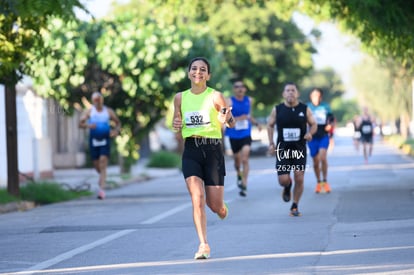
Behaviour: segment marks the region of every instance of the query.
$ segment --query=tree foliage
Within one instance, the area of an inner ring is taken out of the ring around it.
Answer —
[[[29,51],[34,48],[42,50],[43,39],[40,35],[41,31],[46,27],[49,19],[53,16],[59,16],[67,21],[74,20],[74,8],[84,9],[83,5],[77,0],[0,0],[0,83],[11,84],[15,84],[22,77],[23,73],[30,73],[30,68],[22,65],[27,60]]]
[[[225,61],[231,69],[232,78],[243,78],[251,91],[257,105],[271,105],[279,100],[284,82],[289,81],[300,81],[312,68],[311,54],[315,52],[309,41],[291,20],[294,1],[275,2],[263,1],[203,1],[199,0],[191,1],[185,0],[169,1],[147,0],[149,1],[133,2],[124,5],[120,5],[115,8],[115,14],[131,13],[141,17],[150,14],[152,19],[162,24],[181,26],[202,26],[207,28],[208,32],[217,42],[217,53],[223,53]]]
[[[279,18],[272,8],[270,4],[266,4],[262,7],[258,5],[250,7],[242,7],[229,3],[225,3],[211,16],[208,23],[213,34],[217,39],[227,61],[233,73],[233,78],[243,78],[251,91],[256,103],[267,105],[273,104],[281,98],[281,92],[286,82],[298,82],[309,73],[313,65],[311,54],[315,52],[310,43],[296,25],[284,18]]]
[[[391,121],[402,118],[400,116],[408,116],[411,112],[411,95],[410,91],[411,79],[411,75],[401,64],[397,63],[393,60],[389,59],[386,66],[373,58],[367,58],[360,64],[353,69],[353,74],[354,84],[358,92],[359,100],[361,104],[367,107],[383,121]]]
[[[74,12],[74,8],[85,9],[78,0],[0,0],[0,83],[6,85],[5,93],[6,109],[6,127],[8,176],[8,192],[14,195],[19,195],[19,181],[17,151],[18,153],[17,141],[16,96],[15,86],[22,77],[24,73],[29,73],[33,72],[31,67],[24,66],[24,62],[29,58],[31,50],[36,49],[42,51],[43,40],[40,34],[46,26],[49,19],[54,16],[59,16],[67,21],[75,20]]]
[[[360,108],[358,103],[356,99],[347,99],[339,97],[335,97],[331,102],[330,106],[334,114],[336,120],[339,125],[344,125],[347,123],[352,121],[355,116],[360,114]]]
[[[409,80],[414,72],[414,38],[412,25],[414,21],[414,2],[401,0],[371,0],[367,1],[353,0],[315,0],[301,2],[301,9],[314,18],[324,20],[329,19],[337,21],[344,31],[348,31],[357,36],[362,43],[363,48],[380,62],[374,66],[372,61],[360,66],[356,71],[355,76],[358,89],[366,103],[370,105],[378,115],[385,119],[400,117],[406,131],[408,127],[409,115],[411,111],[412,96],[410,90],[411,85]],[[365,65],[373,70],[369,72]]]
[[[139,142],[165,114],[173,94],[188,88],[189,84],[186,75],[186,67],[189,60],[196,56],[205,56],[211,61],[212,71],[211,86],[223,91],[230,90],[230,78],[235,76],[244,77],[250,88],[255,90],[256,102],[271,104],[279,98],[280,94],[275,94],[275,90],[281,90],[281,83],[288,81],[297,81],[312,68],[311,54],[313,50],[306,38],[295,25],[285,18],[279,19],[273,5],[268,7],[265,0],[257,4],[241,1],[224,4],[218,1],[208,5],[202,1],[179,1],[182,5],[177,7],[177,2],[158,3],[157,1],[143,1],[117,6],[114,14],[103,20],[86,23],[72,22],[68,23],[54,19],[50,21],[49,32],[44,32],[45,47],[51,54],[43,56],[39,50],[35,50],[29,66],[35,69],[34,76],[37,89],[42,95],[55,98],[64,108],[71,110],[76,106],[81,107],[88,104],[89,95],[96,89],[104,93],[106,104],[114,108],[123,125],[122,135],[117,138],[118,150],[125,156],[136,160]],[[204,12],[199,12],[200,6]]]
[[[319,70],[313,71],[309,76],[305,77],[299,86],[301,93],[300,99],[304,102],[308,102],[310,93],[314,88],[318,88],[322,89],[323,93],[323,100],[327,102],[331,102],[335,99],[342,96],[345,92],[345,88],[342,81],[340,76],[331,68],[327,68]]]
[[[82,107],[87,106],[91,93],[99,89],[104,95],[106,104],[114,108],[122,123],[122,134],[116,139],[119,152],[130,161],[137,160],[140,140],[149,132],[157,121],[165,115],[169,100],[174,93],[189,88],[186,70],[189,59],[202,54],[210,59],[214,74],[210,84],[219,89],[224,87],[218,84],[228,82],[228,69],[216,49],[214,39],[202,28],[179,27],[161,25],[149,19],[126,15],[117,17],[111,20],[88,23],[74,23],[66,24],[58,19],[51,20],[49,27],[50,31],[43,34],[45,46],[52,54],[44,56],[38,51],[33,51],[30,67],[35,68],[34,79],[38,92],[44,96],[55,98],[61,105],[70,110],[77,106]]]
[[[414,21],[414,2],[402,0],[371,0],[367,1],[353,0],[312,0],[312,1],[302,1],[302,9],[314,18],[316,17],[323,20],[330,19],[336,20],[344,30],[350,31],[358,37],[367,51],[383,59],[391,57],[398,60],[408,69],[413,71],[414,57],[414,37],[412,34],[412,25]]]

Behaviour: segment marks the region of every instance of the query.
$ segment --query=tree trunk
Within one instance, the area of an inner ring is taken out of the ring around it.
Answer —
[[[5,84],[5,115],[6,123],[7,157],[7,189],[10,194],[15,196],[19,196],[19,184],[18,161],[17,132],[16,97],[16,93],[15,84]]]
[[[401,136],[405,139],[407,139],[409,137],[410,133],[410,114],[406,113],[400,115],[401,121]]]
[[[412,89],[411,106],[411,118],[410,127],[411,137],[413,137],[414,139],[414,76],[412,79]]]

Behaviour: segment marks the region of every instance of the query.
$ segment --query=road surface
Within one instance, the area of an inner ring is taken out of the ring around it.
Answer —
[[[300,206],[302,217],[289,217],[289,204],[282,201],[280,188],[277,183],[273,157],[256,157],[251,159],[251,172],[247,198],[239,197],[235,182],[235,175],[231,158],[226,162],[227,170],[225,198],[229,205],[231,215],[223,222],[208,209],[208,236],[211,249],[211,259],[197,262],[191,258],[199,245],[192,220],[190,199],[181,175],[157,178],[143,183],[132,184],[107,192],[107,200],[101,201],[91,198],[39,207],[27,212],[19,212],[0,215],[0,274],[7,274],[414,274],[414,161],[378,140],[375,145],[374,155],[368,164],[364,164],[362,156],[354,151],[350,137],[337,137],[335,150],[329,155],[330,168],[329,179],[332,189],[332,194],[317,194],[313,193],[315,182],[313,171],[309,168],[305,176],[305,190]]]

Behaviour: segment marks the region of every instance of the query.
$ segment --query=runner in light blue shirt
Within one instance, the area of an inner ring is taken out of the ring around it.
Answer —
[[[330,193],[331,189],[327,179],[328,166],[327,157],[327,150],[329,146],[329,132],[333,126],[334,122],[334,118],[330,106],[326,102],[322,102],[323,90],[316,88],[310,92],[310,101],[307,106],[310,108],[318,126],[317,131],[313,136],[312,140],[308,142],[311,156],[313,160],[314,171],[316,176],[317,182],[315,190],[316,193],[320,193],[324,190],[326,193]]]

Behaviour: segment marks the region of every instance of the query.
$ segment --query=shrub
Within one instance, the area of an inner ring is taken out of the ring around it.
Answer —
[[[0,204],[3,204],[18,201],[18,198],[15,197],[11,195],[7,192],[7,189],[0,189]]]
[[[395,146],[399,148],[403,147],[401,146],[407,141],[400,135],[393,135],[386,137],[387,142],[388,141]]]
[[[179,168],[181,165],[181,159],[179,155],[175,153],[166,151],[158,151],[160,152],[153,153],[150,158],[149,163],[148,161],[147,167],[164,168],[175,168],[175,167]]]
[[[64,189],[60,184],[49,182],[37,182],[35,183],[30,183],[21,187],[20,190],[20,195],[22,200],[32,201],[38,204],[47,204],[75,199],[84,196],[88,196],[92,193],[88,191],[84,191],[78,192]]]

